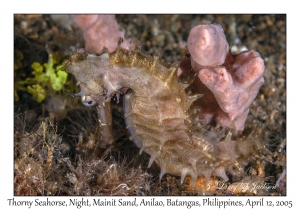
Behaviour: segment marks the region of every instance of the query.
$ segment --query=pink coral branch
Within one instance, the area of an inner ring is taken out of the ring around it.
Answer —
[[[89,51],[96,53],[100,53],[105,46],[108,50],[110,52],[114,51],[117,47],[119,38],[122,37],[124,40],[122,47],[127,49],[129,46],[129,41],[124,38],[125,31],[119,31],[119,27],[114,15],[71,15],[72,20],[79,26],[83,33],[85,41],[85,48]]]
[[[223,64],[226,57],[226,55],[229,50],[229,46],[226,40],[223,30],[221,26],[217,24],[211,25],[200,25],[193,27],[189,35],[187,45],[190,52],[192,56],[192,63],[196,63],[200,65],[207,66],[214,66]]]
[[[240,131],[244,129],[244,124],[249,111],[249,107],[254,100],[261,86],[264,82],[263,76],[264,70],[264,63],[258,52],[252,51],[244,52],[238,55],[232,55],[225,37],[223,30],[220,25],[213,24],[195,26],[191,31],[188,38],[188,49],[191,55],[190,64],[185,60],[180,66],[180,71],[185,72],[189,72],[191,68],[198,74],[199,80],[196,80],[195,85],[200,92],[206,95],[197,104],[202,107],[202,113],[207,123],[214,121],[224,126],[229,126],[234,121],[235,130]]]

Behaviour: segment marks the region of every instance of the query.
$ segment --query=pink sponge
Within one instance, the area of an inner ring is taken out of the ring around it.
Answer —
[[[264,70],[264,61],[257,52],[253,51],[244,52],[238,55],[232,55],[225,37],[223,30],[220,25],[212,24],[195,26],[191,31],[188,38],[188,49],[191,55],[191,68],[197,73],[200,80],[196,80],[195,85],[199,92],[205,95],[198,101],[198,105],[202,108],[202,113],[207,124],[214,121],[224,126],[229,126],[233,121],[236,132],[244,129],[244,124],[249,111],[249,107],[254,100],[261,86],[264,82],[263,76]],[[185,63],[180,65],[180,71],[186,72],[191,70],[187,64],[186,58]]]
[[[125,41],[121,44],[123,48],[129,48],[129,41],[125,40],[124,38],[125,31],[120,31],[114,15],[71,15],[72,20],[79,26],[83,33],[85,41],[86,46],[84,47],[89,51],[96,53],[100,53],[105,46],[108,50],[110,52],[114,51],[117,47],[119,38],[122,37]]]

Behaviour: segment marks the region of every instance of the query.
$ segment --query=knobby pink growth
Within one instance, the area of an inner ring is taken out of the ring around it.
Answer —
[[[238,55],[232,55],[225,37],[223,30],[220,25],[213,24],[195,26],[191,31],[188,38],[188,49],[191,55],[190,64],[187,65],[187,60],[181,63],[179,73],[187,74],[191,68],[197,73],[200,80],[196,80],[195,85],[198,90],[205,95],[197,102],[201,108],[206,123],[213,121],[227,127],[234,121],[235,130],[240,131],[244,129],[244,125],[249,111],[249,107],[254,100],[261,86],[264,82],[263,76],[264,70],[264,63],[259,53],[252,51],[244,52]]]
[[[89,51],[96,53],[100,53],[105,46],[110,53],[115,50],[118,44],[119,37],[123,37],[124,41],[121,46],[127,49],[129,48],[129,41],[124,39],[125,30],[120,32],[119,27],[114,15],[71,15],[72,20],[77,24],[82,31],[84,36],[85,42],[85,48]]]
[[[222,27],[217,24],[212,25],[199,25],[194,27],[191,31],[187,41],[188,45],[188,49],[192,56],[192,61],[200,65],[207,66],[214,66],[223,64],[227,53],[229,49],[229,46],[226,40]]]

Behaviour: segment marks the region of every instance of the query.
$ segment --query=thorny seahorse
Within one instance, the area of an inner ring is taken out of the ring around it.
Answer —
[[[103,138],[112,144],[111,115],[108,105],[111,97],[115,94],[125,93],[124,102],[125,122],[130,134],[130,138],[140,149],[140,153],[145,152],[151,156],[148,167],[155,161],[161,169],[160,180],[165,173],[181,176],[181,184],[187,175],[191,177],[194,184],[198,176],[203,176],[208,180],[212,175],[228,181],[227,173],[240,177],[244,175],[244,167],[250,162],[256,150],[260,150],[262,146],[257,137],[257,132],[242,138],[232,140],[232,130],[227,131],[217,126],[213,128],[199,127],[193,120],[195,116],[199,115],[197,107],[192,106],[193,102],[202,96],[198,94],[191,95],[188,89],[189,85],[178,81],[176,75],[177,68],[173,67],[167,68],[159,62],[158,57],[153,58],[142,54],[138,46],[133,49],[127,50],[118,46],[115,52],[109,53],[105,50],[99,55],[90,54],[83,49],[78,50],[71,55],[67,62],[67,71],[74,75],[81,89],[77,96],[81,96],[82,102],[87,106],[97,106],[102,127]]]

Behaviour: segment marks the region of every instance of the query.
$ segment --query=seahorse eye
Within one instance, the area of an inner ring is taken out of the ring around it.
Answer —
[[[82,103],[86,106],[90,107],[95,105],[96,103],[95,99],[94,101],[90,96],[83,96],[82,99]]]

